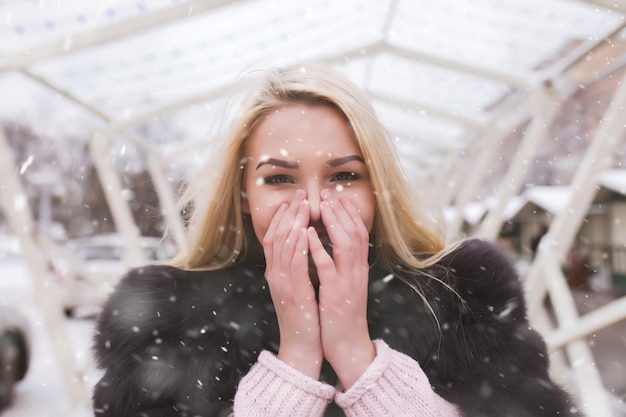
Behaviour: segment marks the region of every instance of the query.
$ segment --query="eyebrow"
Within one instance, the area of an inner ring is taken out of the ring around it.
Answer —
[[[269,164],[281,167],[288,169],[294,169],[298,167],[299,166],[298,162],[282,160],[273,158],[263,159],[257,166],[256,169],[257,171],[261,166]]]
[[[256,170],[258,170],[261,166],[269,164],[281,167],[288,169],[295,169],[299,166],[298,162],[277,159],[275,158],[269,158],[263,160],[257,165]],[[328,167],[336,167],[347,163],[353,161],[357,161],[365,163],[364,159],[356,154],[330,160],[324,164]]]
[[[334,159],[333,159],[327,162],[325,166],[332,167],[336,167],[347,163],[353,161],[358,161],[364,163],[365,163],[364,159],[360,156],[356,155],[351,155],[343,157]]]

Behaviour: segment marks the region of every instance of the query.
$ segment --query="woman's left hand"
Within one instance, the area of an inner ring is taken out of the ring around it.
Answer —
[[[319,313],[322,344],[324,356],[333,368],[346,390],[360,377],[375,358],[375,349],[369,334],[367,316],[369,234],[354,204],[347,198],[336,200],[331,197],[328,189],[321,192],[322,200],[320,207],[322,221],[332,244],[332,257],[327,253],[314,228],[310,227],[308,233],[310,252],[316,267],[320,283],[319,296]]]

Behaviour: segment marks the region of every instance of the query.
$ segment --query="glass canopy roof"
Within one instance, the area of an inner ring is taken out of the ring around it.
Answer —
[[[590,58],[589,51],[600,43],[621,36],[625,8],[616,2],[612,8],[578,0],[397,0],[377,1],[357,0],[304,2],[287,0],[168,0],[48,1],[0,0],[0,120],[23,123],[51,140],[69,135],[89,137],[91,129],[106,125],[118,131],[151,132],[141,140],[151,144],[209,142],[216,134],[228,106],[241,90],[236,81],[245,71],[257,67],[312,61],[330,62],[368,91],[382,120],[396,139],[408,174],[419,177],[455,158],[474,143],[505,112],[521,104],[545,83],[577,85],[566,72],[578,61]]]
[[[538,205],[537,195],[518,201],[524,174],[540,165],[537,148],[546,143],[535,138],[544,134],[558,109],[573,122],[599,135],[582,158],[575,152],[589,144],[572,130],[558,132],[575,138],[568,149],[557,137],[543,148],[562,152],[547,165],[575,168],[568,209],[556,213],[548,231],[549,245],[542,245],[524,281],[529,297],[529,311],[543,328],[540,311],[547,287],[559,326],[547,341],[553,350],[568,344],[568,359],[576,378],[576,388],[594,415],[610,415],[598,398],[610,399],[593,369],[593,355],[582,348],[584,334],[570,333],[577,322],[589,336],[620,319],[617,301],[579,319],[557,260],[564,257],[579,231],[599,185],[616,188],[618,181],[604,171],[598,184],[599,169],[624,129],[621,118],[626,101],[626,91],[611,71],[626,68],[626,0],[15,0],[0,0],[0,146],[7,146],[4,133],[25,130],[19,139],[38,145],[23,151],[13,168],[6,157],[0,167],[24,176],[42,196],[37,207],[40,213],[50,210],[53,195],[67,211],[67,219],[85,217],[74,229],[81,231],[114,223],[135,260],[142,258],[129,202],[133,191],[120,181],[120,172],[138,174],[148,165],[160,209],[179,247],[185,247],[184,229],[169,186],[192,167],[204,164],[245,85],[243,74],[256,68],[318,60],[335,66],[365,90],[396,143],[407,177],[423,194],[434,188],[441,204],[454,203],[446,213],[451,238],[460,235],[463,220],[480,227],[475,235],[494,241],[507,217],[525,201]],[[1,175],[16,184],[0,188],[3,203],[13,202],[8,226],[20,236],[31,271],[43,289],[44,257],[31,253],[46,240],[28,228],[27,201],[13,175]],[[95,168],[112,216],[102,215],[74,190],[77,184],[89,186],[89,149],[95,162],[108,162]],[[599,79],[612,81],[603,85],[611,94],[588,96],[585,109],[578,109],[567,99]],[[69,375],[73,368],[62,364],[67,355],[57,354],[68,381],[81,381],[84,373]],[[505,132],[527,130],[519,147]],[[563,203],[560,194],[550,187],[551,202]],[[147,218],[157,211],[147,205],[139,207]],[[495,164],[509,165],[501,179]],[[544,204],[544,209],[553,212],[560,207]],[[611,245],[623,247],[623,241],[611,241]],[[502,154],[489,153],[500,145]],[[51,168],[66,165],[67,171]]]

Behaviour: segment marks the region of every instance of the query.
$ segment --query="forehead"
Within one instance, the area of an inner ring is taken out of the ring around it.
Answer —
[[[246,152],[248,156],[263,154],[286,157],[290,155],[297,155],[301,157],[308,155],[323,156],[329,155],[334,157],[349,154],[361,154],[348,120],[340,111],[329,105],[315,105],[293,104],[276,110],[265,116],[249,137],[246,146]]]

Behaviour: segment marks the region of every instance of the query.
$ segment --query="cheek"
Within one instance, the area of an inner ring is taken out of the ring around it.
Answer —
[[[371,233],[373,227],[375,211],[375,203],[374,196],[370,194],[368,197],[363,197],[361,204],[356,206],[361,208],[359,209],[359,213],[369,233]]]
[[[255,234],[260,242],[262,242],[264,236],[280,204],[274,204],[268,201],[260,202],[250,201],[250,214]]]
[[[247,193],[250,213],[255,234],[260,243],[263,239],[269,227],[276,212],[282,203],[287,203],[290,201],[290,197],[284,193],[264,191],[260,188]]]

